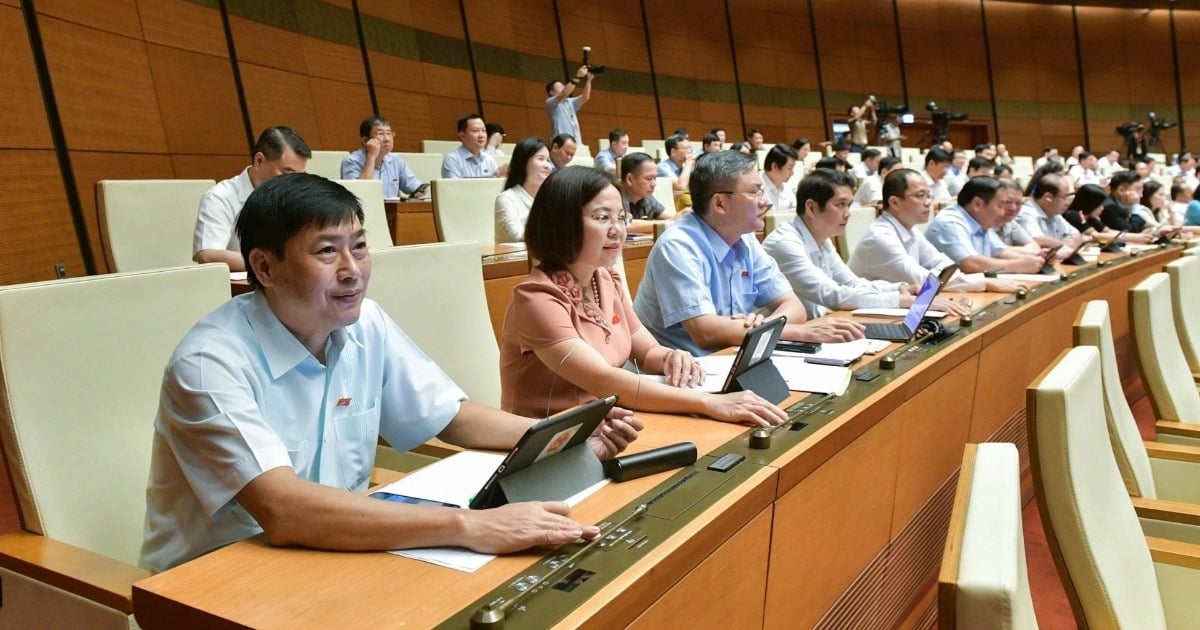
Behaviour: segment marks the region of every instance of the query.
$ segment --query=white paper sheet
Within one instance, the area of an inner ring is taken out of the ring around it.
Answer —
[[[851,370],[847,368],[806,363],[802,356],[773,356],[772,360],[787,384],[789,390],[825,394],[832,393],[839,396],[844,394],[849,385],[851,378]]]
[[[848,342],[832,343],[823,343],[819,351],[811,354],[788,352],[777,349],[774,356],[789,357],[816,357],[846,361],[856,360],[865,354],[874,354],[885,349],[890,345],[889,341],[868,339],[865,338]]]

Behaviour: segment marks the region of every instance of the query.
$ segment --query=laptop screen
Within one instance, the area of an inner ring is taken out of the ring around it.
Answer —
[[[915,331],[920,324],[930,306],[940,287],[940,283],[936,275],[930,274],[925,281],[911,306],[906,314],[904,322],[909,331]]]

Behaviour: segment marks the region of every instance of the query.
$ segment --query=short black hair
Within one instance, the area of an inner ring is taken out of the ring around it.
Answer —
[[[666,139],[664,144],[665,150],[669,153],[678,147],[679,143],[688,140],[684,136],[676,134]]]
[[[844,160],[835,156],[828,156],[822,158],[817,161],[814,168],[817,169],[842,170],[846,170],[849,164]]]
[[[753,136],[756,133],[761,135],[762,133],[760,129],[756,128],[750,128],[747,134],[747,137]]]
[[[551,94],[555,84],[562,81],[555,79],[546,83],[545,90],[548,95]],[[565,86],[565,82],[564,83]]]
[[[568,141],[577,142],[577,139],[571,134],[563,133],[557,135],[552,138],[550,147],[553,149],[563,147]]]
[[[720,137],[716,133],[710,132],[704,135],[702,139],[702,145],[706,145],[710,144],[714,142],[720,142]]]
[[[927,167],[931,162],[942,163],[949,163],[952,159],[952,155],[939,147],[933,147],[926,154],[924,162]]]
[[[986,203],[990,203],[1000,188],[1000,182],[994,178],[985,176],[970,178],[963,186],[958,195],[957,200],[958,205],[965,209],[972,200],[978,198]]]
[[[620,174],[623,181],[624,176],[630,173],[635,172],[640,169],[643,164],[647,163],[654,164],[654,158],[643,152],[629,152],[621,159],[620,166]]]
[[[523,184],[528,172],[528,161],[540,150],[547,147],[540,137],[528,136],[517,142],[515,146],[509,163],[510,167],[504,186],[505,190]]]
[[[251,252],[255,249],[264,249],[282,260],[289,240],[307,227],[314,226],[319,229],[350,222],[356,218],[361,225],[364,221],[364,213],[359,199],[340,184],[316,175],[304,173],[288,173],[273,178],[257,186],[247,200],[238,216],[235,227],[250,285],[256,289],[261,287],[249,260]]]
[[[525,241],[530,257],[539,260],[541,265],[548,270],[563,270],[578,257],[583,241],[583,208],[605,189],[613,185],[612,180],[605,174],[595,169],[581,166],[567,166],[553,173],[540,188],[531,208],[525,230]],[[624,212],[623,208],[619,207],[613,210],[619,213]]]
[[[754,156],[736,151],[719,151],[703,155],[696,161],[688,186],[692,199],[694,212],[701,217],[706,216],[711,208],[711,198],[717,191],[730,190],[741,176],[748,172],[757,171],[757,160]]]
[[[384,117],[376,114],[367,117],[360,123],[359,132],[361,137],[367,137],[371,135],[371,130],[378,125],[386,125],[390,126],[390,121]]]
[[[889,207],[889,200],[893,197],[903,197],[907,192],[911,176],[921,177],[919,172],[908,168],[901,168],[892,171],[884,179],[882,190],[882,196],[883,204],[885,208]]]
[[[993,176],[999,179],[1001,174],[1005,173],[1012,174],[1014,170],[1009,166],[1005,164],[1000,164],[995,166],[993,172]]]
[[[797,207],[796,211],[798,215],[803,215],[806,211],[806,201],[811,200],[816,201],[819,208],[824,212],[824,207],[834,195],[837,187],[849,187],[853,193],[856,183],[854,177],[846,172],[819,168],[802,178],[796,189]]]
[[[687,129],[682,127],[674,129],[673,135],[680,136],[686,139],[690,139],[690,135]]]
[[[251,154],[252,162],[255,154],[261,153],[269,160],[276,160],[280,158],[286,148],[291,148],[294,153],[303,158],[310,159],[312,155],[311,149],[295,130],[286,126],[275,126],[264,130],[258,138]]]
[[[798,137],[792,144],[792,148],[798,151],[802,149],[806,146],[811,144],[809,139],[805,137]]]
[[[977,156],[970,159],[967,166],[968,171],[991,167],[994,168],[995,166],[994,162],[987,158]]]
[[[1118,171],[1111,176],[1109,182],[1109,188],[1111,192],[1115,193],[1118,188],[1136,183],[1140,179],[1134,171]]]
[[[482,115],[473,112],[462,115],[457,121],[457,131],[461,133],[465,131],[469,122],[474,119],[484,120]]]
[[[1033,197],[1036,184],[1043,177],[1048,174],[1064,174],[1066,171],[1065,165],[1058,161],[1048,160],[1035,170],[1031,176],[1024,192],[1025,196]]]
[[[875,148],[866,148],[861,154],[860,159],[864,161],[878,157],[883,154],[880,150]]]
[[[725,130],[724,128],[720,127],[715,127],[711,129],[710,129],[709,133],[711,133],[715,135],[719,133],[720,132],[724,132]]]
[[[1048,193],[1054,196],[1058,196],[1065,188],[1065,183],[1061,174],[1054,172],[1044,174],[1032,183],[1028,196],[1035,198],[1040,197]]]
[[[619,128],[615,128],[609,132],[608,137],[610,144],[615,143],[621,140],[621,138],[628,136],[628,133],[623,130]]]
[[[498,123],[491,122],[487,122],[485,125],[485,131],[489,138],[493,133],[498,133],[502,135],[500,136],[505,136],[506,134],[504,127]]]
[[[791,147],[785,144],[775,144],[768,152],[764,161],[764,171],[771,171],[773,167],[777,167],[782,168],[786,166],[788,160],[799,160],[798,153]]]
[[[903,161],[898,157],[892,156],[883,157],[880,161],[878,171],[881,172],[892,168],[896,165],[901,163]]]
[[[1085,184],[1078,189],[1068,208],[1068,211],[1078,211],[1086,213],[1093,212],[1103,204],[1108,196],[1102,187],[1095,184]]]
[[[985,142],[977,145],[974,149],[974,153],[978,154],[990,148],[994,148],[995,145],[989,142]]]

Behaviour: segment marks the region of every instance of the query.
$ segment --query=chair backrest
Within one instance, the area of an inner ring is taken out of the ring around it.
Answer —
[[[448,140],[422,140],[422,152],[439,154],[443,155],[454,151],[457,147],[461,146],[462,142],[458,140],[446,141]]]
[[[341,165],[343,160],[349,155],[348,151],[314,151],[307,164],[306,172],[324,177],[331,180],[341,179]]]
[[[215,184],[214,180],[102,180],[95,184],[104,254],[109,268],[114,271],[129,272],[192,264],[192,242],[200,199]]]
[[[442,179],[432,181],[432,194],[434,217],[439,241],[445,242],[474,240],[480,244],[494,244],[495,208],[495,199],[502,191],[504,179],[492,178]]]
[[[1031,385],[1027,395],[1027,417],[1034,482],[1046,534],[1079,625],[1102,628],[1165,628],[1164,612],[1153,565],[1144,536],[1114,460],[1103,416],[1102,390],[1098,349],[1081,345],[1064,352],[1050,369]]]
[[[1168,274],[1155,272],[1130,290],[1129,297],[1130,318],[1143,382],[1150,397],[1153,409],[1159,419],[1194,424],[1200,423],[1200,395],[1191,376],[1175,326]]]
[[[1164,268],[1169,277],[1173,304],[1176,327],[1185,357],[1192,372],[1200,375],[1200,258],[1193,256],[1187,256],[1167,264]]]
[[[436,179],[441,177],[441,167],[443,159],[442,155],[438,153],[414,153],[396,152],[396,155],[404,160],[407,165],[422,183],[429,183]]]
[[[945,630],[956,628],[985,629],[1020,629],[1037,627],[1029,584],[1022,529],[1020,474],[1018,451],[1013,443],[966,444],[939,577],[939,612],[938,627]]]
[[[643,151],[652,156],[656,155],[656,152],[661,150],[665,152],[665,139],[643,139],[641,145],[640,145]]]
[[[434,360],[474,401],[495,407],[500,403],[499,353],[488,310],[483,282],[479,245],[473,241],[404,246],[372,251],[372,278],[368,292],[430,358]]]
[[[673,190],[673,186],[674,178],[657,176],[653,197],[669,211],[675,209],[675,200]]]
[[[336,180],[359,198],[364,214],[364,224],[368,237],[368,241],[371,247],[382,248],[391,247],[393,243],[392,235],[388,225],[381,181],[377,180]]]
[[[594,168],[595,162],[594,158],[590,156],[585,156],[577,153],[568,164],[570,166],[581,166],[589,168]]]
[[[197,320],[230,298],[228,268],[223,264],[191,265],[185,267],[0,287],[0,431],[24,529],[136,566],[141,544],[153,430],[163,371],[174,348]]]
[[[848,260],[851,254],[868,231],[876,216],[874,207],[868,206],[854,206],[851,210],[849,219],[844,233],[839,241],[839,252],[844,260]]]
[[[1133,414],[1125,397],[1117,363],[1107,300],[1094,300],[1083,304],[1074,325],[1074,346],[1095,346],[1099,353],[1103,386],[1105,414],[1116,462],[1128,494],[1152,499],[1158,496],[1150,462]]]

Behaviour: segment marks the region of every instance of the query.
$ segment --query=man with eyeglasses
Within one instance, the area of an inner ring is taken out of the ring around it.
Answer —
[[[771,317],[787,316],[784,339],[819,342],[847,341],[862,337],[862,326],[851,321],[826,318],[807,322],[803,306],[774,261],[753,235],[764,227],[764,217],[771,206],[763,200],[764,188],[755,157],[732,151],[723,151],[698,158],[689,185],[695,211],[685,214],[657,240],[649,256],[634,306],[639,319],[661,344],[701,355],[741,343],[746,331]]]
[[[1060,258],[1069,255],[1085,238],[1078,230],[1067,222],[1063,216],[1070,204],[1069,189],[1061,175],[1052,173],[1042,176],[1034,185],[1030,199],[1025,201],[1015,220],[1040,247],[1052,247],[1063,245],[1059,252]]]
[[[340,176],[344,179],[380,179],[383,186],[383,195],[385,199],[398,198],[401,191],[415,199],[423,198],[426,194],[422,188],[423,184],[402,158],[390,152],[394,145],[394,135],[389,120],[376,114],[364,119],[360,125],[360,138],[362,146],[342,160]]]
[[[856,247],[847,264],[855,274],[870,279],[919,284],[931,273],[936,274],[955,262],[931,244],[916,227],[929,222],[932,211],[932,199],[928,185],[920,173],[910,169],[895,169],[885,177],[883,185],[883,210]],[[993,292],[1014,292],[1026,285],[1008,280],[988,279],[981,273],[964,273],[958,270],[944,288],[948,291]]]
[[[1038,273],[1045,264],[1041,256],[1019,252],[1009,248],[1000,240],[994,230],[1004,222],[1005,206],[1010,194],[1001,191],[1000,182],[990,177],[976,177],[966,183],[957,198],[958,204],[939,212],[924,233],[928,240],[958,264],[965,272],[972,273],[995,269],[1011,273]]]
[[[842,260],[831,239],[845,231],[854,195],[854,179],[850,174],[832,170],[818,169],[799,182],[796,193],[797,201],[796,216],[791,222],[780,225],[763,241],[763,247],[774,259],[804,305],[808,318],[822,317],[832,310],[849,310],[859,308],[890,308],[911,306],[920,284],[865,279],[856,275]],[[966,308],[946,298],[938,297],[932,307],[958,315],[968,314]]]
[[[1037,254],[1042,249],[1027,231],[1015,220],[1021,210],[1022,202],[1022,189],[1014,180],[998,180],[998,195],[1000,195],[1003,212],[1000,225],[996,227],[996,234],[1006,246],[1018,252]]]

